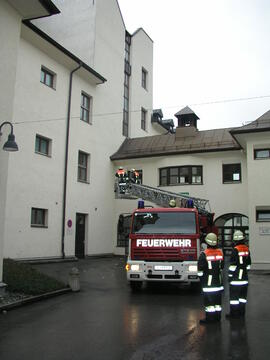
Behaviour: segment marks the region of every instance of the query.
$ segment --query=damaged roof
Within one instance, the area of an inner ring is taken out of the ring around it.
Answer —
[[[241,149],[240,145],[236,142],[230,133],[233,128],[227,128],[223,129],[217,129],[201,131],[196,130],[193,136],[184,136],[179,138],[176,134],[168,134],[136,138],[131,139],[127,137],[116,153],[111,156],[111,160],[118,160],[136,158],[159,156],[178,154],[209,152],[232,150],[237,150]]]

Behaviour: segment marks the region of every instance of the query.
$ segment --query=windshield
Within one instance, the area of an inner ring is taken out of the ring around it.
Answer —
[[[142,213],[135,213],[133,225],[132,232],[138,234],[196,234],[196,218],[194,212],[161,212],[157,213],[146,212]]]

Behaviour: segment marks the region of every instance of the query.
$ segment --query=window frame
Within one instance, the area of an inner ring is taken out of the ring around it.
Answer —
[[[91,125],[92,123],[92,96],[83,91],[81,91],[81,95],[80,114],[80,120]],[[88,102],[88,107],[87,107],[84,102],[85,98]],[[86,114],[86,119],[84,119],[84,114]]]
[[[241,161],[240,163],[236,163],[222,164],[222,178],[223,184],[230,184],[241,183],[242,181],[242,176]],[[238,172],[235,172],[231,169],[230,175],[231,175],[231,179],[227,180],[226,178],[225,180],[225,175],[229,173],[229,171],[224,169],[225,167],[229,167],[229,166],[232,168],[234,166],[239,166],[239,174],[239,180],[234,180],[233,177],[234,174],[238,173]]]
[[[269,148],[265,147],[266,148],[260,148],[254,149],[254,160],[265,160],[270,159],[270,146]],[[266,157],[258,157],[257,154],[259,151],[268,151],[268,156]]]
[[[270,222],[270,208],[268,209],[256,209],[256,222],[262,223],[263,222]],[[269,217],[265,219],[261,219],[259,218],[261,214],[269,214]]]
[[[169,167],[159,168],[159,186],[174,186],[197,185],[203,185],[203,166],[201,165],[183,165],[179,166],[175,166]],[[187,181],[181,182],[180,178],[185,176],[189,180]],[[200,181],[193,181],[194,176],[200,177]],[[196,168],[197,175],[193,173],[193,168]],[[172,181],[175,177],[176,181]]]
[[[147,118],[147,110],[142,107],[141,108],[141,129],[145,131],[147,131],[146,125],[147,121],[146,122]]]
[[[55,91],[56,87],[56,75],[55,73],[44,66],[42,64],[40,74],[40,82],[48,87],[54,89]],[[51,82],[49,83],[47,82],[47,78],[51,78]],[[43,77],[42,75],[43,73],[44,75]],[[44,76],[44,80],[43,79]]]
[[[77,181],[80,182],[89,184],[89,170],[90,158],[90,154],[87,153],[83,151],[79,150],[78,153],[78,157],[77,174]],[[80,163],[80,155],[82,155],[86,157],[86,164]],[[81,176],[81,172],[84,171],[85,171],[85,176],[83,177]]]
[[[148,71],[143,67],[142,66],[141,81],[141,85],[146,91],[148,87]]]
[[[31,227],[40,228],[48,228],[48,209],[33,207],[31,209]],[[40,224],[37,220],[39,216],[38,213],[42,214],[41,215],[42,222]]]
[[[52,140],[48,138],[38,134],[36,134],[35,141],[35,153],[41,155],[49,157],[51,157],[51,142]],[[37,151],[37,141],[39,138],[39,141],[46,142],[46,152],[41,151],[41,147],[42,147],[39,142],[39,148]]]

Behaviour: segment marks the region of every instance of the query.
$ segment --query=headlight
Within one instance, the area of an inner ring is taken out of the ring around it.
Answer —
[[[189,269],[188,267],[189,271],[190,272],[197,272],[198,270],[197,265],[189,265]]]
[[[132,264],[131,267],[131,271],[140,271],[140,265],[138,264]]]

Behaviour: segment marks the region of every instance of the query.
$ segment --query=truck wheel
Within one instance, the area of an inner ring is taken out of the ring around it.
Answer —
[[[130,283],[130,287],[133,292],[137,292],[141,290],[142,286],[142,281],[131,281]]]

